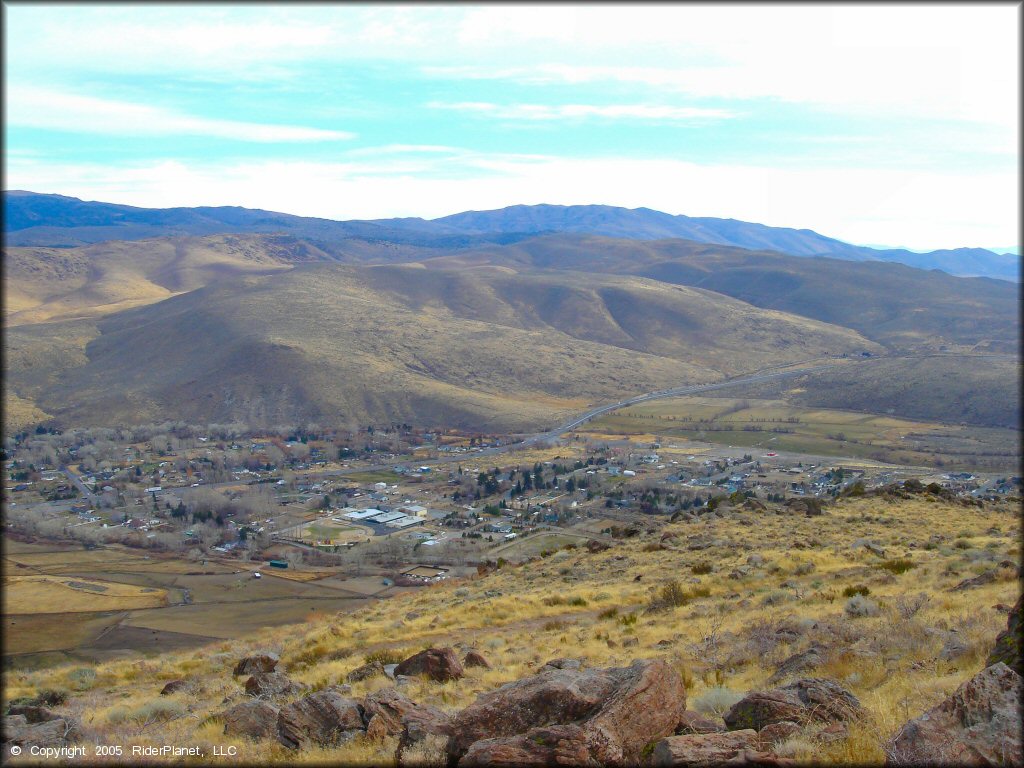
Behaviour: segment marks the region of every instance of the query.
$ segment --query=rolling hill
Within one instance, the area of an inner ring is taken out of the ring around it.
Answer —
[[[631,277],[539,272],[525,275],[503,267],[432,271],[417,265],[359,267],[309,263],[285,272],[226,280],[143,307],[128,309],[92,321],[37,324],[7,329],[8,391],[64,423],[100,425],[153,422],[172,417],[196,423],[237,420],[269,425],[315,420],[346,424],[398,419],[417,424],[503,429],[531,428],[594,403],[689,382],[715,381],[724,376],[821,355],[882,349],[849,329],[755,307],[710,292]]]
[[[522,270],[555,269],[641,276],[668,283],[708,289],[766,309],[773,309],[855,329],[873,340],[894,349],[912,350],[954,348],[1016,353],[1019,344],[1018,287],[1004,281],[981,278],[957,278],[939,271],[923,271],[898,264],[789,256],[777,253],[704,245],[682,240],[642,241],[564,234],[539,237],[504,246],[488,246],[426,261],[425,265],[451,269],[461,265],[503,265]]]

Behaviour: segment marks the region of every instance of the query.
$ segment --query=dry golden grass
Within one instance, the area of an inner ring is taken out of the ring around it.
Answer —
[[[358,611],[256,633],[247,640],[218,643],[197,652],[174,653],[143,663],[124,661],[99,665],[92,688],[72,694],[67,711],[85,714],[86,738],[136,743],[227,743],[212,717],[245,696],[230,671],[235,659],[253,649],[271,648],[279,652],[290,677],[317,687],[339,682],[371,652],[386,648],[405,655],[435,644],[478,649],[492,662],[493,669],[470,668],[463,679],[442,684],[416,679],[406,689],[411,698],[454,712],[500,684],[532,674],[547,660],[561,656],[581,657],[588,666],[624,665],[641,656],[667,658],[685,677],[691,707],[713,688],[742,694],[782,683],[769,682],[781,661],[817,642],[829,647],[827,662],[799,674],[831,677],[858,696],[869,715],[841,741],[825,744],[810,730],[783,746],[783,752],[802,761],[819,763],[882,762],[884,741],[904,722],[935,705],[980,669],[1006,617],[993,606],[1013,603],[1020,591],[1013,572],[998,563],[1017,559],[1020,529],[1016,506],[1006,502],[980,508],[918,498],[898,501],[866,498],[841,501],[816,518],[728,510],[724,517],[665,526],[677,538],[665,548],[650,547],[661,534],[643,535],[599,554],[569,549],[526,564],[370,603]],[[322,759],[385,764],[393,759],[395,745],[358,741],[340,748],[294,755],[272,743],[238,743],[241,760],[264,763]],[[201,681],[201,691],[173,695],[188,714],[140,730],[137,717],[147,714],[164,682],[179,677]],[[67,667],[5,675],[5,697],[28,695],[48,687],[69,686]],[[696,597],[678,608],[660,611],[647,610],[663,586],[676,578]],[[888,558],[909,558],[916,566],[898,576],[878,567],[882,560],[853,542],[866,537],[886,548]],[[844,587],[866,586],[878,614],[860,618],[846,614]],[[971,590],[951,591],[960,581],[986,569],[996,571],[996,581]],[[956,657],[941,659],[945,631],[956,629],[966,649]],[[351,684],[358,698],[391,683],[382,677]],[[697,563],[711,563],[711,574],[692,576]],[[747,558],[756,554],[765,560],[759,567],[748,566]],[[706,549],[687,548],[700,539],[711,543]]]
[[[4,614],[60,613],[110,611],[159,607],[167,604],[168,596],[165,590],[147,587],[142,587],[101,580],[76,577],[30,576],[18,576],[4,578]]]

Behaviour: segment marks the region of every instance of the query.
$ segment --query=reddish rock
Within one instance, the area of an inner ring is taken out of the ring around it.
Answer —
[[[783,721],[770,724],[761,729],[758,734],[760,745],[762,749],[770,749],[775,746],[800,733],[802,729],[800,725],[791,721]]]
[[[180,680],[173,680],[167,683],[161,690],[159,695],[169,695],[186,689],[188,685],[187,681]]]
[[[836,722],[828,725],[819,732],[817,738],[824,743],[831,743],[848,738],[848,730],[846,724],[841,722]]]
[[[1024,689],[1021,676],[1001,662],[984,669],[957,689],[951,696],[934,708],[901,727],[889,743],[887,765],[945,764],[986,766],[991,765],[1024,765],[1024,754],[1020,730],[1022,719],[1021,700]]]
[[[453,648],[431,648],[421,652],[401,662],[394,670],[396,676],[401,675],[411,676],[422,675],[439,682],[444,682],[462,677],[464,673],[463,668]]]
[[[278,717],[278,741],[290,749],[301,749],[311,745],[330,746],[342,743],[364,727],[361,709],[356,701],[329,688],[309,695],[282,708]]]
[[[272,652],[264,651],[242,659],[237,664],[233,672],[233,676],[250,675],[259,672],[269,673],[274,671],[280,659],[278,655]]]
[[[650,761],[653,766],[716,766],[742,755],[747,750],[754,750],[757,745],[757,733],[751,729],[719,733],[677,735],[662,739],[654,746]]]
[[[827,723],[850,720],[863,715],[864,711],[856,697],[832,681],[818,678],[804,678],[782,687],[762,692],[752,692],[732,707],[723,718],[729,730],[753,729],[759,730],[773,723],[788,721],[804,724],[811,722]]]
[[[224,730],[224,735],[241,736],[255,739],[271,738],[277,736],[279,711],[278,707],[264,701],[247,701],[233,707],[222,714],[225,725]]]
[[[491,665],[485,657],[475,650],[470,650],[465,656],[463,660],[463,666],[467,668],[472,667],[478,667],[487,669],[491,669]]]
[[[997,636],[994,647],[989,656],[987,662],[989,666],[1002,662],[1020,675],[1024,675],[1024,624],[1021,620],[1022,603],[1024,605],[1024,595],[1021,595],[1014,606],[1009,612],[1006,629]]]
[[[387,736],[391,735],[388,730],[388,726],[384,718],[380,716],[374,715],[368,721],[366,729],[366,738],[373,741],[383,741]]]
[[[454,718],[448,752],[453,761],[465,756],[473,764],[487,762],[541,764],[553,762],[618,764],[635,763],[649,742],[672,733],[685,710],[685,687],[677,671],[661,660],[640,660],[625,668],[595,669],[586,670],[546,667],[538,675],[508,684],[483,695]]]
[[[721,721],[715,721],[705,717],[698,713],[687,710],[682,715],[674,733],[679,735],[700,734],[722,732],[726,730],[724,723]]]
[[[406,744],[414,743],[429,733],[438,733],[446,735],[450,718],[448,714],[434,706],[417,704],[393,687],[380,690],[366,697],[363,702],[363,716],[366,723],[368,734],[371,724],[379,732],[385,735],[401,735]]]
[[[254,697],[268,698],[293,694],[301,692],[306,686],[292,681],[284,674],[275,672],[255,673],[245,682],[245,692]]]
[[[528,733],[510,737],[487,739],[474,743],[458,763],[460,768],[488,768],[502,766],[513,768],[520,766],[545,766],[556,765],[573,766],[594,765],[587,733],[579,726],[570,724],[535,728]]]
[[[346,682],[350,683],[357,682],[377,676],[382,676],[386,675],[383,663],[379,661],[373,661],[357,668],[349,672],[346,676]]]

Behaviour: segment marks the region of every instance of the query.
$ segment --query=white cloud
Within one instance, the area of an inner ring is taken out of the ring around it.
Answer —
[[[605,105],[571,104],[550,105],[517,103],[504,105],[486,102],[462,102],[448,103],[434,101],[426,105],[431,108],[474,113],[489,117],[510,120],[544,121],[589,118],[654,120],[665,121],[722,119],[734,117],[736,113],[722,109],[645,104],[615,104]]]
[[[129,168],[51,165],[24,158],[11,158],[8,169],[9,187],[145,206],[237,205],[338,219],[407,216],[435,217],[463,210],[480,210],[522,203],[584,204],[592,203],[651,208],[694,216],[727,217],[779,226],[811,229],[855,243],[903,243],[918,250],[1016,241],[1019,199],[1015,173],[927,173],[865,169],[783,169],[759,166],[700,165],[672,160],[568,159],[507,155],[491,156],[467,152],[461,155],[379,158],[372,162],[323,163],[271,161],[195,167],[172,161]]]
[[[16,85],[7,90],[7,120],[10,125],[65,131],[130,136],[200,135],[250,142],[298,142],[343,140],[355,137],[349,132],[302,127],[205,118],[149,105],[71,94],[58,91]]]

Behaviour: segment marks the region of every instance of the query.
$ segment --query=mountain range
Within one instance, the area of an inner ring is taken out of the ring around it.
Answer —
[[[179,420],[201,423],[237,421],[268,426],[302,423],[355,424],[393,422],[501,431],[533,430],[597,404],[688,383],[706,383],[779,365],[824,358],[849,362],[800,386],[807,403],[848,407],[949,422],[1015,427],[1019,413],[1019,285],[998,278],[957,276],[885,261],[788,254],[772,249],[664,237],[670,226],[699,226],[654,212],[595,208],[517,207],[499,212],[463,214],[436,221],[334,222],[238,209],[133,209],[51,196],[8,194],[18,212],[8,224],[37,244],[4,247],[5,428],[37,424],[106,426]],[[787,237],[788,248],[809,250],[825,239],[809,232],[734,225],[733,239]],[[567,231],[547,232],[546,227],[614,221],[635,237]],[[122,238],[75,246],[70,242],[106,232]],[[191,228],[238,230],[184,235]],[[660,221],[659,229],[643,228],[642,221]]]
[[[227,233],[284,233],[314,241],[323,248],[354,240],[388,241],[397,245],[436,249],[468,247],[485,243],[508,243],[548,233],[579,233],[638,240],[679,239],[758,250],[770,250],[797,256],[825,256],[854,261],[871,260],[898,262],[923,269],[937,269],[960,276],[985,276],[1008,280],[1019,280],[1020,258],[977,248],[960,248],[919,253],[901,249],[882,250],[849,244],[806,229],[791,229],[727,219],[673,215],[645,208],[631,209],[600,205],[517,205],[497,210],[464,212],[432,220],[416,218],[338,221],[235,207],[211,207],[152,209],[82,200],[66,196],[7,190],[4,195],[4,235],[6,244],[67,247],[111,240],[134,240],[154,237]]]

